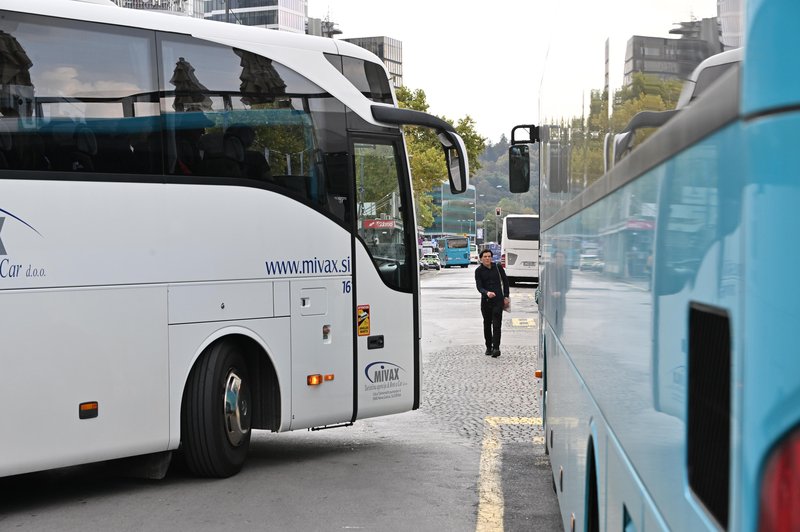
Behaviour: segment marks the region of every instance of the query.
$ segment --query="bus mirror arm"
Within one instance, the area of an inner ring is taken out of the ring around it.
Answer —
[[[469,181],[469,167],[466,147],[462,139],[451,124],[437,117],[423,112],[406,109],[402,109],[386,105],[371,105],[372,116],[377,121],[395,125],[413,125],[431,128],[435,130],[444,151],[451,193],[458,194],[466,192]]]
[[[513,127],[511,133],[511,145],[524,144],[533,144],[540,141],[540,130],[538,126],[531,124],[527,125],[518,125]],[[515,133],[520,129],[527,130],[528,132],[528,139],[517,140]]]

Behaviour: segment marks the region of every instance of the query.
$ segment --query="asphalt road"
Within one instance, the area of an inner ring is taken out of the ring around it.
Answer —
[[[160,482],[125,477],[116,463],[99,464],[0,479],[0,531],[85,531],[348,530],[413,531],[560,530],[561,524],[544,447],[536,382],[533,376],[537,325],[532,287],[512,288],[512,312],[505,317],[501,358],[484,357],[478,295],[474,288],[473,267],[422,273],[424,399],[419,411],[357,422],[354,426],[318,432],[254,433],[247,464],[241,474],[226,480],[195,479],[175,464]]]

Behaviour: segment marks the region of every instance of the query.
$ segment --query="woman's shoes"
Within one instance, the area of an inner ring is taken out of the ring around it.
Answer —
[[[491,355],[494,358],[500,357],[501,353],[499,349],[493,349]]]

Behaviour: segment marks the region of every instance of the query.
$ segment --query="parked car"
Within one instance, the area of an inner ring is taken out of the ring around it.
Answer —
[[[478,248],[476,244],[470,244],[470,263],[473,264],[478,264],[479,262]]]
[[[433,253],[428,253],[423,256],[423,261],[426,265],[427,269],[432,269],[439,270],[441,269],[441,265],[440,261],[439,256]]]
[[[580,271],[597,271],[599,272],[603,270],[604,263],[600,260],[598,256],[593,254],[581,254],[579,260],[579,265],[578,267]]]

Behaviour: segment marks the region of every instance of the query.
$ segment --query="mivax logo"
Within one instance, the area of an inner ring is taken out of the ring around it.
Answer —
[[[380,361],[382,362],[374,362],[368,365],[365,369],[365,374],[370,383],[381,383],[401,380],[400,379],[400,371],[402,368],[392,363]]]

